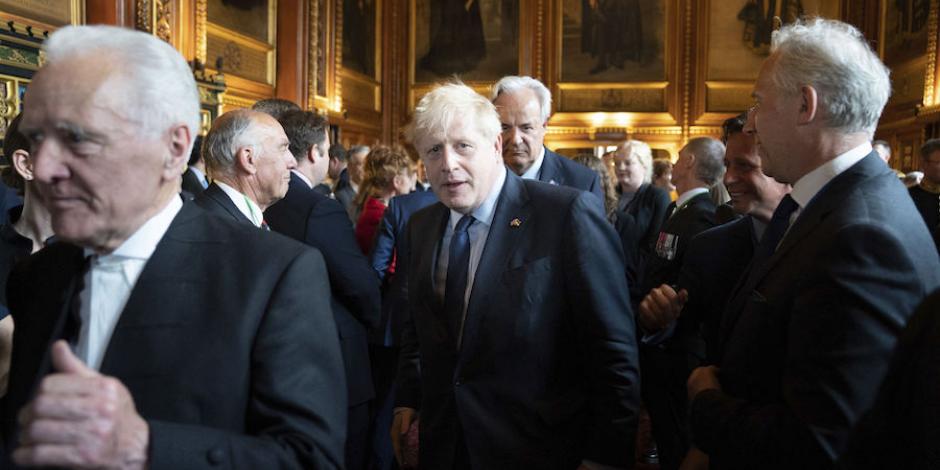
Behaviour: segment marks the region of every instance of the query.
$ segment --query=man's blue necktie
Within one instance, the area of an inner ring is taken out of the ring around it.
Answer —
[[[774,213],[755,252],[753,266],[756,268],[760,266],[771,257],[782,240],[788,229],[790,224],[790,218],[794,211],[799,210],[799,205],[788,193],[781,201]]]
[[[464,215],[456,225],[450,243],[444,297],[444,312],[454,338],[459,342],[459,334],[463,318],[464,306],[468,276],[470,253],[470,242],[468,229],[475,219],[469,215]]]

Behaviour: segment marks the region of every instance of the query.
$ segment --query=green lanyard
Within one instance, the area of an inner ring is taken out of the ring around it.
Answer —
[[[254,209],[254,205],[248,197],[243,194],[247,206],[248,206],[252,221],[256,226],[260,226],[261,224],[258,218]]]

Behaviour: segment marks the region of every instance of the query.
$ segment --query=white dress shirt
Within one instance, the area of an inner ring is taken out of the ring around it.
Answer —
[[[162,210],[147,221],[112,253],[100,255],[86,249],[85,256],[92,256],[90,268],[84,279],[85,287],[80,295],[81,305],[80,315],[82,322],[75,354],[91,368],[98,370],[118,320],[142,271],[157,245],[182,207],[182,202],[179,197],[172,197],[169,203]]]
[[[308,187],[312,189],[314,186],[312,182],[305,175],[299,171],[298,172],[295,168],[290,172],[295,175],[303,181]]]
[[[818,167],[801,178],[794,184],[790,195],[799,206],[790,217],[790,226],[796,220],[802,211],[823,188],[834,178],[860,161],[872,152],[872,146],[868,141],[842,154]]]
[[[198,168],[194,166],[187,167],[195,174],[201,185],[204,189],[208,187],[208,181],[207,177],[203,171]]]
[[[241,213],[246,217],[257,227],[261,227],[263,219],[263,212],[257,204],[245,195],[237,190],[226,184],[219,181],[214,181],[229,197]]]
[[[496,207],[500,193],[505,183],[506,177],[506,167],[501,167],[498,176],[485,200],[469,214],[476,220],[468,228],[470,247],[469,263],[466,289],[464,299],[464,313],[470,297],[475,277],[495,214]],[[436,294],[442,299],[444,295],[448,263],[450,241],[453,235],[456,224],[465,215],[451,209],[449,221],[439,248],[438,262],[435,274],[435,286]],[[462,323],[458,338],[462,337]]]
[[[541,168],[543,164],[546,151],[544,145],[540,150],[540,152],[536,159],[530,167],[520,177],[524,179],[539,180]]]

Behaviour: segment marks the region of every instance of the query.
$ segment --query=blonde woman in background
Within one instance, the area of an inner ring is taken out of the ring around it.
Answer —
[[[614,224],[620,236],[625,256],[625,266],[631,293],[631,301],[634,308],[643,297],[641,290],[643,284],[642,275],[645,269],[646,261],[658,236],[660,228],[667,215],[667,208],[671,202],[668,192],[651,184],[653,172],[652,151],[647,143],[636,140],[626,140],[619,145],[613,156],[614,169],[619,197],[614,214]]]

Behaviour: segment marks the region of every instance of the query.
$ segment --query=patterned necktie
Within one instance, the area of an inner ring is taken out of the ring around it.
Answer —
[[[444,313],[455,339],[458,339],[463,318],[464,306],[468,276],[470,253],[470,243],[468,229],[475,219],[469,215],[464,215],[456,225],[450,242],[448,258],[447,273],[444,296]]]
[[[774,213],[755,252],[753,265],[755,268],[760,266],[773,255],[788,229],[790,224],[790,217],[800,206],[788,193],[781,201]]]

